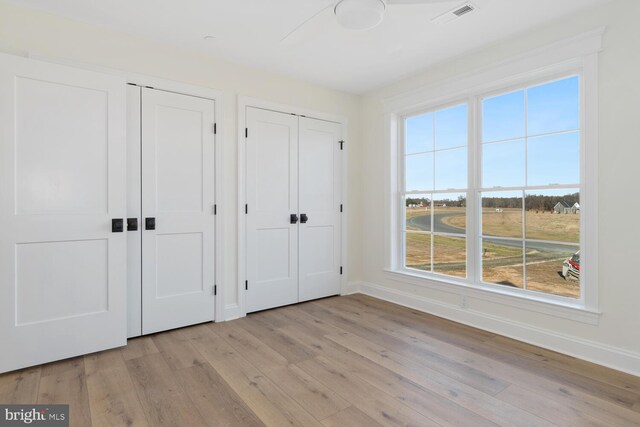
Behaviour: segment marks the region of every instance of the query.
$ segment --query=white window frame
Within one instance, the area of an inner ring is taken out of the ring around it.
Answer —
[[[598,244],[597,219],[598,213],[597,172],[598,130],[598,53],[602,48],[602,35],[604,27],[570,38],[468,74],[385,100],[385,134],[389,161],[386,166],[386,187],[385,270],[391,279],[460,295],[461,306],[466,307],[466,297],[478,298],[593,324],[598,323]],[[479,206],[481,137],[480,106],[483,99],[495,94],[504,93],[567,77],[578,74],[580,78],[580,103],[581,171],[580,184],[581,210],[580,244],[581,252],[581,290],[579,299],[507,287],[481,282],[481,267],[477,255],[480,242]],[[467,280],[410,269],[404,266],[403,230],[404,148],[403,122],[406,117],[467,102],[469,114],[467,226]]]

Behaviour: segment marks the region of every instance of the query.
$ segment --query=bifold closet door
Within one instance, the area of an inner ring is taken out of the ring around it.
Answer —
[[[126,206],[125,97],[125,84],[118,77],[0,54],[0,335],[1,339],[0,372],[93,352],[126,344],[126,236],[123,230]]]
[[[299,209],[301,220],[299,228],[299,302],[340,294],[341,226],[341,156],[340,143],[343,127],[337,123],[303,117],[299,118]]]
[[[247,108],[246,117],[248,134],[246,140],[246,167],[247,191],[246,195],[247,253],[247,287],[246,296],[247,312],[251,312],[298,302],[298,121],[298,116],[254,108]]]
[[[214,170],[214,101],[165,91],[142,88],[142,214],[141,218],[142,252],[142,332],[145,334],[214,320],[214,292],[215,228],[214,205],[215,201]]]

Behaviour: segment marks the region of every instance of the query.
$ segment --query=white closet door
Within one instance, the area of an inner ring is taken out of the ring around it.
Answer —
[[[213,208],[215,200],[214,183],[214,101],[144,87],[142,99],[142,277],[143,286],[142,297],[143,333],[147,334],[207,321],[214,320],[214,231],[215,221]]]
[[[298,216],[298,116],[253,108],[247,108],[246,170],[247,188],[247,274],[248,286],[246,294],[247,313],[298,302],[298,224],[291,224],[291,214]]]
[[[126,344],[126,233],[112,231],[112,219],[123,219],[126,213],[125,97],[125,84],[117,77],[0,54],[0,333],[1,341],[0,372],[93,352]]]
[[[299,210],[301,219],[299,231],[299,300],[304,301],[339,294],[340,290],[341,228],[341,154],[339,141],[341,137],[341,125],[336,123],[301,117],[300,120],[299,145]]]

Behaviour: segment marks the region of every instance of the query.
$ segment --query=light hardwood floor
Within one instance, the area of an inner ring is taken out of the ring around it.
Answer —
[[[72,426],[130,425],[169,426],[219,425],[223,426],[294,425],[309,426],[446,425],[469,426],[500,425],[535,426],[640,426],[640,378],[365,296],[357,295],[333,298],[252,314],[243,319],[219,324],[204,324],[130,340],[126,347],[0,375],[0,403],[69,403]]]

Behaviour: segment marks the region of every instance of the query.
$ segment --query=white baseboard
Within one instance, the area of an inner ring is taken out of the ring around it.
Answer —
[[[344,285],[342,290],[341,295],[348,295],[358,293],[360,292],[360,283],[362,282],[349,282],[345,285]]]
[[[243,312],[238,304],[228,304],[225,306],[224,315],[224,321],[228,321],[244,317],[247,315]]]
[[[367,282],[355,282],[349,284],[350,293],[360,293],[464,324],[565,354],[634,375],[640,376],[640,354],[604,344],[521,323],[505,318],[427,298]]]

